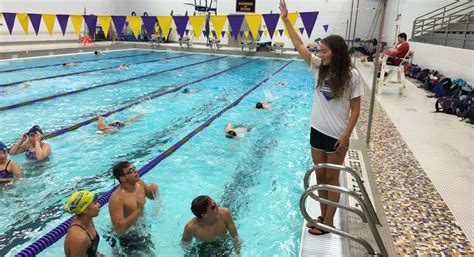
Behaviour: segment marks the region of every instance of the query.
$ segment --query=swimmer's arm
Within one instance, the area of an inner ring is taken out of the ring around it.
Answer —
[[[11,166],[12,168],[11,173],[15,175],[15,179],[22,178],[23,178],[23,174],[21,169],[19,165],[15,162],[11,162]]]
[[[45,142],[43,147],[40,146],[42,145],[38,143],[35,145],[35,149],[36,155],[37,160],[43,160],[48,157],[51,151],[50,145],[46,143]]]
[[[142,113],[138,114],[129,118],[125,121],[125,125],[126,123],[127,125],[137,120],[145,115],[145,113]]]
[[[69,257],[80,257],[87,256],[87,250],[90,245],[90,239],[80,234],[76,233],[70,233],[68,236],[69,242],[70,248],[69,246],[69,251],[66,251],[66,256]]]
[[[128,217],[124,217],[124,203],[116,196],[110,197],[109,206],[109,215],[110,215],[114,230],[118,235],[122,235],[128,228],[138,220],[143,211],[143,203],[135,209],[133,211]]]
[[[26,139],[26,135],[24,133],[22,137],[11,149],[10,148],[9,154],[14,155],[21,153],[25,151],[26,151],[27,147],[27,143],[25,143]]]
[[[237,254],[240,254],[240,238],[238,234],[237,229],[231,214],[229,210],[227,209],[226,208],[224,215],[229,233],[230,233],[233,239],[233,242],[234,248]]]
[[[145,190],[145,194],[147,198],[153,200],[155,197],[156,193],[158,189],[158,187],[154,182],[150,183],[150,185],[146,185],[146,184],[143,180],[139,180],[141,181],[137,182],[143,186]]]
[[[224,130],[226,133],[230,130],[232,129],[232,124],[230,123],[228,123],[225,128]]]
[[[185,227],[182,237],[181,241],[184,242],[190,242],[192,239],[194,235],[194,230],[190,222],[188,222]]]

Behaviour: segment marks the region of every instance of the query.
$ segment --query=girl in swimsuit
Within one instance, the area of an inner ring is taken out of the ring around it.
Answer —
[[[8,159],[8,150],[6,146],[3,142],[0,142],[0,182],[10,182],[10,181],[15,179],[22,178],[23,176],[20,166],[15,162]]]
[[[89,191],[78,191],[71,195],[64,206],[65,211],[71,214],[76,214],[76,218],[71,222],[64,243],[65,256],[87,256],[89,257],[104,256],[97,252],[97,251],[100,238],[92,221],[94,217],[98,216],[100,208],[100,204],[97,202],[96,195]]]
[[[29,160],[36,160],[40,161],[43,160],[47,160],[49,155],[50,155],[51,151],[50,145],[46,142],[42,142],[41,139],[43,135],[41,128],[37,125],[34,125],[28,132],[23,134],[21,138],[10,150],[10,154],[14,155],[25,152],[25,157]]]

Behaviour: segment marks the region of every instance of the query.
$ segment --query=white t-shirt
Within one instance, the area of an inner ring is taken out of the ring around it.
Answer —
[[[313,54],[311,57],[310,72],[315,75],[315,90],[313,99],[313,103],[310,122],[312,127],[322,133],[336,139],[340,138],[347,128],[350,114],[350,100],[363,95],[364,94],[359,72],[355,69],[351,69],[351,79],[350,90],[347,90],[342,97],[335,99],[332,93],[329,80],[325,80],[321,88],[317,88],[317,82],[318,68],[321,64],[321,59]]]

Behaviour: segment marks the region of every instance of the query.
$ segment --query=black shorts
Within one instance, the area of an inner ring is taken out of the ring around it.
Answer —
[[[312,147],[312,148],[329,153],[334,153],[336,152],[336,148],[334,146],[338,139],[329,136],[324,134],[317,130],[311,127],[310,139],[310,143]]]

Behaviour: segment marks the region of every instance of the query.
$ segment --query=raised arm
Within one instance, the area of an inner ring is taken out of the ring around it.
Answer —
[[[18,142],[10,149],[9,154],[14,155],[24,152],[27,148],[27,144],[24,142],[28,139],[27,138],[26,134],[22,134],[22,136]]]
[[[146,185],[146,183],[142,180],[141,179],[138,183],[145,188],[145,193],[146,197],[152,200],[155,199],[157,193],[158,187],[155,183],[151,182],[150,185]]]
[[[288,11],[287,6],[285,0],[280,0],[280,16],[285,25],[291,40],[294,46],[305,61],[306,63],[310,64],[311,58],[311,52],[307,49],[302,40],[297,33],[288,18]]]

